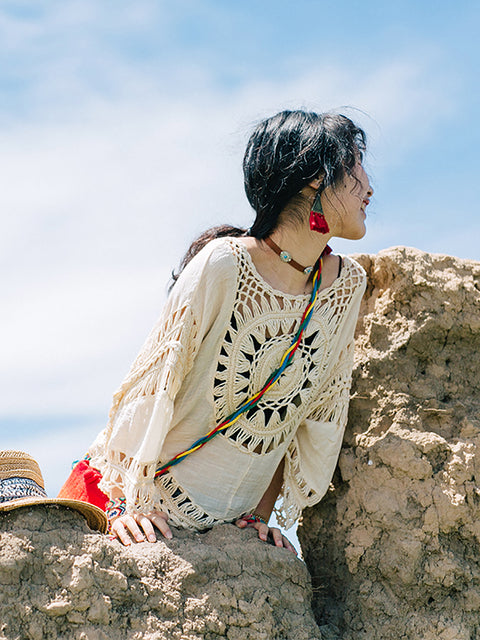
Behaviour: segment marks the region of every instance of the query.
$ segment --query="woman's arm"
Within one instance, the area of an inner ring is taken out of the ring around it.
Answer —
[[[219,333],[230,317],[236,288],[237,268],[230,249],[220,244],[211,243],[212,247],[195,257],[182,274],[170,295],[160,317],[126,378],[115,395],[108,426],[97,438],[89,451],[92,465],[99,469],[103,477],[99,488],[112,498],[124,497],[125,511],[136,519],[138,514],[151,515],[161,502],[160,490],[155,484],[155,471],[162,454],[164,443],[174,424],[175,404],[177,396],[193,366],[204,337],[214,329]],[[170,531],[159,521],[154,524],[165,534]],[[138,527],[131,525],[138,537]]]
[[[283,477],[285,462],[283,458],[275,473],[270,484],[265,493],[262,497],[255,510],[255,514],[259,516],[268,523],[276,501],[280,493],[283,482]]]
[[[253,527],[258,531],[259,538],[266,542],[270,534],[274,542],[277,547],[283,547],[297,554],[295,549],[288,539],[284,536],[278,528],[268,526],[268,522],[272,513],[274,506],[282,488],[285,460],[282,459],[266,491],[257,506],[254,513],[243,517],[236,521],[235,525],[240,528]],[[253,518],[259,518],[253,520],[248,516],[253,516]]]

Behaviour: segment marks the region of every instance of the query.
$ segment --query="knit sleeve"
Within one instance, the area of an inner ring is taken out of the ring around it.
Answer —
[[[174,414],[175,400],[185,378],[191,370],[202,339],[208,333],[219,314],[220,309],[228,299],[227,291],[231,284],[231,261],[225,265],[225,260],[204,251],[204,255],[190,263],[175,286],[159,319],[119,390],[115,394],[106,429],[99,435],[90,449],[91,465],[99,469],[103,477],[99,487],[110,496],[114,489],[119,489],[126,498],[127,511],[149,512],[158,500],[154,475],[165,439],[171,429]]]
[[[321,392],[309,417],[300,424],[285,456],[284,482],[280,499],[275,508],[277,519],[280,525],[288,529],[298,520],[304,508],[318,503],[327,491],[336,466],[341,447],[347,420],[353,361],[353,340],[342,351],[330,378],[328,386]]]

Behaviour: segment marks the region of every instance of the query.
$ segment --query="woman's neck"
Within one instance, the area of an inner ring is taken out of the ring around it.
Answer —
[[[258,271],[263,278],[274,288],[292,295],[300,295],[310,293],[312,289],[311,275],[305,274],[295,269],[292,265],[282,261],[275,251],[267,245],[264,241],[248,237],[243,239]],[[331,235],[320,235],[308,229],[285,227],[277,227],[270,237],[281,249],[287,251],[295,261],[304,266],[314,266],[324,249]],[[324,286],[329,286],[331,280],[335,279],[335,274],[333,277],[323,278]]]
[[[277,227],[272,233],[270,237],[282,250],[286,251],[299,263],[306,266],[313,266],[316,262],[324,250],[330,238],[330,234],[320,234],[302,226],[297,229],[290,227]],[[301,276],[305,275],[300,272],[296,272]]]

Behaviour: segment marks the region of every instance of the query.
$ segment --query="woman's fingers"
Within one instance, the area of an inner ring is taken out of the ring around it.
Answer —
[[[295,548],[285,536],[281,532],[278,528],[271,528],[270,533],[276,546],[285,548],[288,550],[294,552],[297,556],[298,553]]]
[[[298,554],[298,552],[297,551],[290,541],[284,536],[283,537],[283,546],[290,551],[294,552],[297,556]]]
[[[267,541],[269,533],[269,526],[265,524],[259,522],[254,525],[258,532],[259,538],[264,541]]]
[[[257,530],[260,538],[265,541],[267,540],[269,532],[269,526],[261,522],[250,522],[243,518],[239,518],[235,523],[239,528],[253,527]]]
[[[142,528],[145,533],[146,537],[149,542],[156,542],[156,536],[153,525],[149,517],[141,514],[137,518],[137,522]]]
[[[239,518],[235,523],[236,526],[243,529],[244,527],[245,529],[248,525],[248,522],[243,518]]]
[[[258,531],[258,535],[261,540],[266,541],[270,535],[276,547],[284,547],[298,555],[297,551],[287,538],[281,534],[280,529],[272,527],[271,528],[261,522],[249,523],[244,519],[240,518],[235,523],[236,526],[243,529],[249,526],[254,528]]]
[[[288,551],[293,551],[293,553],[297,556],[298,556],[298,552],[290,541],[286,536],[282,535],[282,545],[284,549],[288,549]]]
[[[113,521],[111,528],[112,533],[116,535],[120,540],[123,544],[127,546],[131,544],[132,540],[129,533],[131,533],[135,540],[139,541],[143,536],[137,526],[132,516],[120,516]],[[132,527],[135,531],[135,526],[138,531],[138,535],[141,537],[137,540],[131,530]]]
[[[278,528],[270,528],[270,533],[273,539],[275,545],[279,547],[283,547],[284,546],[283,541],[283,536],[281,532]]]
[[[158,528],[165,538],[170,539],[173,537],[170,529],[167,523],[168,519],[168,515],[163,512],[152,512],[147,516],[149,520]]]
[[[126,515],[122,518],[124,518],[124,524],[129,531],[133,538],[137,542],[141,542],[145,541],[145,535],[140,529],[137,523],[136,516],[130,515]]]
[[[130,514],[121,516],[115,519],[111,526],[111,531],[126,546],[131,545],[132,539],[136,542],[142,542],[146,540],[153,542],[157,541],[153,526],[154,524],[167,539],[172,539],[172,534],[167,522],[168,518],[167,514],[160,512],[152,512],[148,514]]]

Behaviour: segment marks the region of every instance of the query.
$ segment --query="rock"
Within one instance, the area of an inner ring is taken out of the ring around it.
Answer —
[[[52,640],[56,638],[82,640],[192,640],[224,638],[231,640],[361,640],[478,640],[480,636],[480,458],[477,454],[480,442],[480,263],[398,247],[373,255],[356,256],[368,272],[369,283],[359,320],[351,405],[345,441],[331,489],[319,505],[306,511],[298,535],[312,576],[316,625],[310,607],[311,588],[306,566],[291,553],[260,542],[253,530],[242,531],[228,524],[202,534],[176,530],[174,540],[126,547],[90,530],[77,512],[50,506],[27,507],[0,515],[0,640]]]
[[[192,640],[225,638],[237,640],[315,640],[323,637],[316,626],[310,606],[311,592],[310,579],[305,564],[291,553],[260,541],[252,529],[243,531],[231,525],[221,525],[204,534],[174,530],[175,537],[170,542],[159,538],[155,544],[141,543],[127,547],[89,529],[81,515],[68,509],[54,506],[34,506],[0,514],[0,640],[51,640],[55,639],[96,640]]]
[[[320,504],[306,511],[298,535],[313,579],[315,614],[322,630],[327,628],[340,640],[400,640],[470,640],[480,637],[480,418],[480,263],[401,247],[357,257],[367,271],[369,283],[359,320],[351,406],[343,449],[330,491]]]

